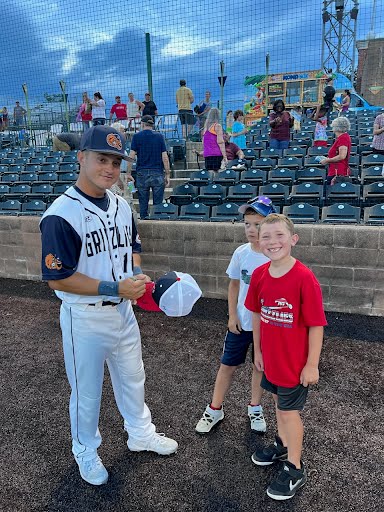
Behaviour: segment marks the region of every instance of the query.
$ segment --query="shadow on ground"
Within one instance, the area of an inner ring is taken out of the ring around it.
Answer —
[[[43,283],[0,279],[1,399],[2,420],[1,424],[0,509],[9,512],[59,511],[206,512],[215,511],[247,512],[251,510],[310,512],[383,511],[384,413],[382,402],[384,345],[383,341],[384,319],[332,313],[328,318],[319,385],[313,388],[303,417],[306,427],[304,456],[310,475],[308,483],[290,502],[276,503],[267,497],[264,490],[279,467],[264,469],[253,465],[249,457],[257,447],[272,441],[275,427],[272,404],[267,395],[263,399],[269,427],[267,435],[259,436],[250,432],[246,412],[250,383],[250,364],[240,369],[225,404],[226,418],[216,430],[204,438],[195,434],[194,427],[210,397],[218,365],[226,323],[226,305],[224,301],[201,299],[190,316],[178,319],[167,318],[162,313],[147,313],[137,310],[143,341],[143,354],[147,373],[146,396],[157,428],[178,440],[180,446],[177,454],[167,458],[148,453],[130,453],[126,447],[126,437],[114,401],[108,375],[105,381],[100,427],[103,438],[100,454],[110,474],[108,485],[96,489],[82,481],[71,455],[68,414],[69,389],[63,365],[58,315],[59,302]]]

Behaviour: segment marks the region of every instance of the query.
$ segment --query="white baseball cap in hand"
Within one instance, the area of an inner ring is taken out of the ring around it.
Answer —
[[[202,292],[194,278],[190,275],[185,273],[170,271],[156,281],[153,296],[154,301],[158,304],[160,309],[168,316],[175,317],[185,316],[189,314],[197,300],[202,296]]]

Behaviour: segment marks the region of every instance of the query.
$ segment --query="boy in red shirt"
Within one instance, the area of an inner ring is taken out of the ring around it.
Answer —
[[[257,369],[264,372],[260,386],[272,393],[275,401],[278,433],[274,444],[256,451],[252,456],[252,461],[256,464],[262,466],[270,465],[279,460],[285,460],[282,471],[267,489],[267,495],[276,500],[285,500],[293,497],[296,491],[305,484],[307,477],[305,468],[301,460],[303,433],[303,426],[300,413],[304,406],[308,390],[308,385],[317,383],[319,378],[318,364],[323,340],[323,327],[326,323],[322,300],[321,288],[313,273],[304,265],[291,255],[291,250],[298,240],[292,221],[283,215],[271,214],[260,223],[259,240],[260,249],[271,261],[258,268],[253,272],[245,304],[248,309],[253,312],[254,362]]]

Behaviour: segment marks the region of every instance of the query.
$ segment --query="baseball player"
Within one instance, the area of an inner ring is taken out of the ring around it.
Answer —
[[[139,241],[132,219],[132,212],[126,201],[108,190],[118,179],[122,159],[126,159],[123,136],[109,126],[94,126],[83,134],[78,155],[80,170],[77,182],[53,203],[43,216],[40,227],[42,236],[42,276],[62,301],[60,316],[66,372],[71,387],[70,414],[73,453],[83,479],[94,486],[107,482],[108,474],[97,452],[102,440],[98,426],[105,361],[108,366],[117,405],[124,420],[124,427],[128,434],[128,449],[132,451],[152,451],[167,456],[177,450],[177,442],[157,433],[151,419],[151,414],[144,400],[144,386],[145,376],[142,358],[140,333],[131,303],[144,294],[146,277],[138,266],[132,268],[132,253]]]

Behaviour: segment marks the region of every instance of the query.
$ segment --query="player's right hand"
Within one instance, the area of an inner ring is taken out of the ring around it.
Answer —
[[[119,282],[119,296],[129,300],[135,300],[143,296],[146,290],[145,283],[145,279],[141,278],[138,278],[128,278],[124,280]]]

